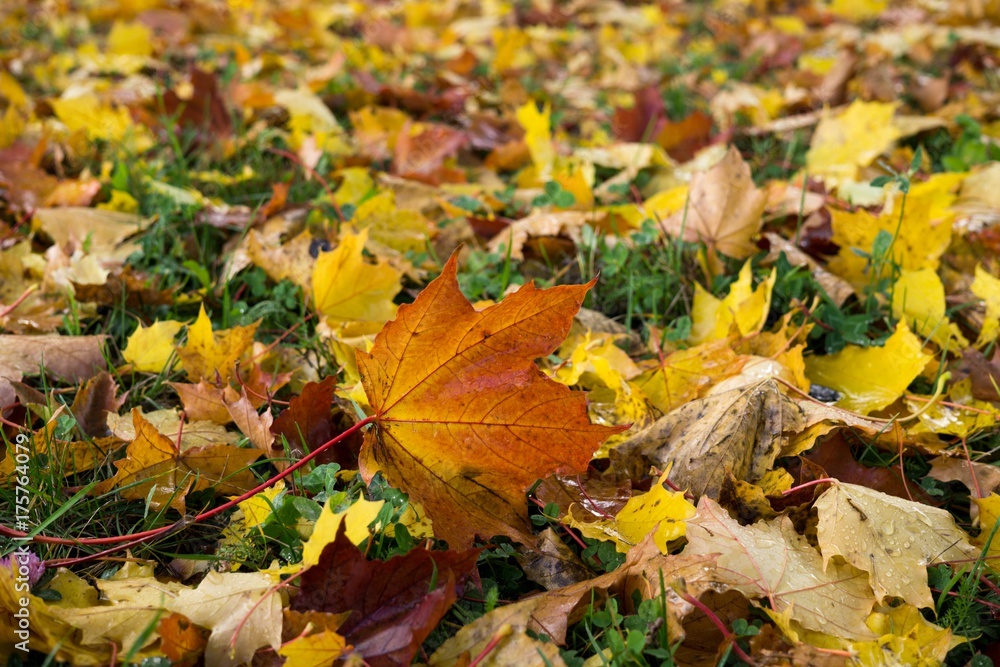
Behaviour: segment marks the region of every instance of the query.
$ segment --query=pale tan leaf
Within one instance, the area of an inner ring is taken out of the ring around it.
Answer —
[[[771,609],[780,614],[791,610],[791,617],[805,628],[854,639],[874,639],[874,635],[864,624],[875,602],[866,574],[848,564],[828,563],[825,570],[822,556],[806,539],[796,533],[788,516],[743,527],[711,498],[702,498],[698,506],[698,515],[689,522],[687,530],[689,543],[683,554],[719,554],[717,569],[719,580],[753,599],[762,598],[768,601]]]
[[[839,483],[824,492],[814,504],[819,516],[818,539],[825,566],[828,570],[833,556],[840,556],[856,567],[869,573],[875,595],[880,601],[887,596],[897,596],[918,607],[933,607],[933,598],[927,583],[927,567],[936,563],[974,559],[979,556],[979,550],[968,543],[968,537],[957,525],[949,512],[923,504],[898,498],[863,486]]]

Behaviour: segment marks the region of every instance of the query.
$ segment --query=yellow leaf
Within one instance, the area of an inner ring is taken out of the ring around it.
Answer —
[[[806,156],[806,170],[810,176],[822,178],[829,186],[857,179],[859,168],[869,165],[879,156],[891,147],[901,133],[893,124],[892,119],[896,107],[896,103],[865,102],[858,100],[836,116],[826,112],[820,121],[813,136],[811,146]]]
[[[281,646],[277,652],[286,659],[284,663],[285,667],[327,667],[333,664],[342,654],[346,646],[346,639],[335,631],[324,630],[310,635],[297,637]]]
[[[54,99],[49,102],[57,116],[71,132],[84,132],[90,141],[101,139],[113,142],[121,142],[129,131],[135,131],[129,112],[123,107],[113,108],[101,104],[95,96],[91,94],[67,99]]]
[[[199,315],[194,325],[189,328],[187,341],[184,347],[179,349],[178,354],[190,380],[197,381],[203,378],[214,382],[217,372],[223,383],[227,382],[234,371],[237,360],[250,349],[259,322],[246,326],[238,326],[228,330],[213,332],[211,322],[202,304]]]
[[[547,102],[541,111],[532,99],[516,110],[516,119],[525,131],[525,142],[528,147],[536,171],[538,183],[545,183],[551,179],[553,164],[555,157],[555,149],[552,141],[551,126],[551,106]]]
[[[696,283],[692,315],[693,325],[690,340],[694,344],[726,338],[734,330],[743,336],[760,331],[765,323],[770,306],[771,296],[777,275],[774,270],[755,290],[752,286],[752,263],[748,260],[740,271],[738,279],[730,286],[729,292],[723,300],[718,299]]]
[[[953,517],[945,510],[892,496],[864,486],[839,482],[827,490],[816,500],[814,506],[818,514],[817,537],[825,568],[837,555],[867,573],[877,601],[890,597],[899,597],[918,607],[934,607],[934,600],[927,582],[927,568],[933,564],[952,561],[961,562],[976,558],[978,550],[969,544],[968,537],[957,525]]]
[[[669,473],[664,473],[649,492],[632,496],[615,517],[593,522],[578,521],[571,512],[562,521],[577,529],[586,537],[602,540],[614,540],[617,551],[626,553],[654,530],[653,540],[662,554],[667,554],[667,543],[685,535],[685,521],[696,514],[696,508],[684,498],[683,492],[668,491],[664,485]]]
[[[372,239],[401,252],[423,250],[427,240],[434,232],[434,224],[417,210],[399,208],[396,203],[395,196],[392,191],[387,190],[369,198],[358,205],[352,221],[361,228],[368,228]]]
[[[132,55],[148,57],[152,54],[152,33],[146,26],[138,22],[127,23],[120,21],[115,21],[108,36],[108,53],[116,55]]]
[[[335,175],[342,179],[340,184],[334,194],[334,198],[339,205],[349,204],[357,206],[365,196],[375,189],[375,184],[367,169],[359,167],[350,167],[338,171]]]
[[[970,378],[965,378],[950,385],[948,389],[948,405],[939,401],[930,406],[924,401],[907,400],[907,404],[912,413],[920,412],[919,423],[909,428],[908,432],[912,434],[927,433],[945,434],[965,438],[974,433],[994,427],[1000,414],[992,403],[973,398]]]
[[[363,259],[363,251],[368,235],[368,229],[363,229],[357,234],[343,233],[338,246],[333,251],[321,254],[316,262],[313,274],[313,295],[317,310],[328,317],[337,320],[385,321],[395,316],[396,306],[392,300],[401,288],[401,273],[384,261],[371,265]]]
[[[97,205],[97,209],[122,212],[127,213],[136,213],[139,209],[138,201],[128,193],[120,190],[112,190],[110,200]]]
[[[878,17],[884,12],[888,5],[888,0],[833,0],[829,6],[829,11],[833,14],[837,16],[854,22],[858,22]]]
[[[176,363],[176,359],[170,364],[170,359],[174,352],[174,338],[183,326],[182,322],[167,320],[162,322],[158,321],[148,327],[139,326],[129,338],[125,349],[122,354],[124,359],[131,364],[134,370],[141,372],[159,373],[166,369],[169,362],[171,367]]]
[[[728,339],[711,341],[683,350],[673,352],[664,359],[660,366],[639,376],[637,382],[652,404],[665,413],[693,399],[701,396],[717,381],[740,372],[745,359],[734,352]]]
[[[917,607],[906,603],[895,607],[878,606],[866,622],[869,628],[881,636],[877,641],[853,642],[849,647],[856,656],[855,661],[862,667],[881,667],[887,664],[886,655],[893,655],[897,665],[941,665],[950,650],[967,640],[952,633],[950,629],[940,627],[925,619]]]
[[[285,489],[284,481],[279,481],[276,485],[247,499],[238,504],[239,509],[243,511],[245,528],[251,528],[261,525],[272,513],[274,499]]]
[[[370,535],[369,526],[377,517],[386,501],[369,501],[361,498],[344,511],[334,514],[331,508],[329,499],[325,504],[309,538],[303,545],[303,557],[302,564],[307,566],[317,564],[324,548],[334,540],[342,522],[346,521],[346,535],[356,546]]]
[[[894,286],[892,297],[892,309],[894,317],[898,319],[905,319],[917,334],[936,343],[940,349],[964,349],[969,344],[957,326],[949,321],[945,314],[946,307],[944,287],[935,270],[927,268],[914,271],[904,270]]]
[[[870,254],[876,237],[880,231],[896,236],[891,251],[891,260],[903,269],[914,270],[926,268],[937,269],[940,260],[951,240],[953,214],[948,207],[954,200],[954,195],[934,189],[921,194],[907,196],[902,214],[897,205],[887,206],[878,217],[862,209],[850,212],[831,208],[832,241],[841,247],[837,255],[829,263],[830,270],[846,280],[858,291],[874,280],[888,277],[891,267],[886,263],[880,276],[874,277],[867,258],[858,255],[857,250]]]
[[[996,340],[997,336],[1000,332],[1000,280],[986,271],[981,265],[977,265],[975,272],[975,277],[971,285],[971,291],[978,297],[984,300],[986,312],[982,328],[976,342],[976,347],[982,347]]]
[[[850,345],[836,354],[806,359],[807,374],[813,382],[835,389],[842,394],[837,406],[865,414],[886,407],[902,395],[906,388],[922,371],[932,356],[923,352],[920,339],[912,333],[904,322],[900,322],[896,330],[882,347],[862,347]]]
[[[1000,518],[1000,495],[992,491],[987,498],[970,498],[976,504],[979,510],[979,523],[981,531],[979,535],[971,540],[973,544],[980,548],[985,547],[993,532],[994,527]],[[988,552],[989,559],[984,560],[994,573],[1000,572],[1000,529],[989,543]]]

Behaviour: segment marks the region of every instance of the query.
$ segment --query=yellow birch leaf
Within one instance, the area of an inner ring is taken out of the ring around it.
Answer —
[[[975,295],[985,301],[985,318],[979,335],[976,342],[976,347],[982,347],[994,341],[1000,333],[1000,280],[989,273],[979,264],[975,271],[975,277],[970,288]]]
[[[910,331],[905,322],[900,322],[896,330],[882,347],[862,347],[849,345],[836,354],[806,359],[807,374],[813,382],[835,389],[842,394],[837,406],[864,414],[886,407],[902,395],[906,388],[920,373],[933,357],[923,351],[920,339]]]
[[[384,261],[373,264],[367,263],[363,256],[363,250],[368,237],[368,229],[363,229],[358,234],[342,233],[339,245],[332,251],[321,254],[316,261],[312,281],[312,290],[316,308],[322,314],[332,319],[344,321],[387,321],[395,315],[396,307],[392,300],[401,289],[401,273]]]
[[[916,270],[903,270],[893,289],[892,300],[892,311],[895,318],[905,319],[917,334],[936,343],[940,349],[963,349],[969,344],[957,326],[949,321],[945,313],[946,307],[944,287],[935,270],[928,268]]]
[[[183,326],[182,322],[167,320],[162,322],[158,321],[148,327],[139,326],[129,338],[125,349],[122,354],[124,359],[132,365],[133,369],[140,372],[159,373],[166,369],[174,352],[174,338]],[[171,369],[177,360],[170,364]]]

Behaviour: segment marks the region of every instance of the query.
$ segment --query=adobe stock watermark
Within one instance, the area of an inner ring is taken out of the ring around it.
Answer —
[[[15,620],[14,633],[19,641],[14,646],[27,654],[30,636],[30,591],[32,586],[37,583],[44,571],[44,566],[38,557],[28,549],[27,544],[21,544],[12,554],[0,560],[0,567],[9,567],[12,571],[17,607],[13,614]],[[23,433],[15,437],[13,457],[15,464],[14,472],[15,506],[15,527],[20,531],[28,533],[31,527],[29,519],[29,505],[30,501],[28,467],[30,460],[29,437]]]

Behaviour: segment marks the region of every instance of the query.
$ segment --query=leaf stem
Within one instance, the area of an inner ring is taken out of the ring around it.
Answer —
[[[291,466],[250,490],[219,506],[201,513],[191,519],[183,518],[179,521],[170,525],[137,533],[101,538],[86,538],[70,539],[37,535],[30,538],[34,542],[75,546],[83,545],[113,544],[122,542],[126,543],[109,550],[74,559],[59,559],[48,561],[46,565],[65,565],[92,560],[112,552],[133,546],[154,537],[158,537],[215,516],[234,507],[245,500],[270,487],[304,466],[323,452],[373,422],[375,418],[369,416],[318,447]],[[0,525],[0,534],[15,539],[28,537],[29,534]]]

